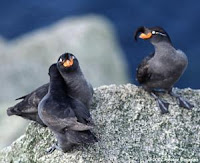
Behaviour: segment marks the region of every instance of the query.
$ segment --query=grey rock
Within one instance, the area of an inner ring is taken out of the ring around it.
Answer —
[[[170,114],[162,115],[155,101],[148,93],[134,85],[128,84],[119,86],[113,85],[100,87],[95,89],[94,100],[91,112],[96,126],[94,130],[100,140],[97,144],[76,147],[70,152],[65,154],[60,151],[56,151],[51,154],[46,154],[45,151],[55,140],[53,135],[49,129],[43,128],[35,123],[30,123],[25,134],[18,139],[10,146],[0,151],[0,162],[43,162],[47,163],[52,162],[56,163],[73,162],[143,162],[151,161],[157,162],[166,161],[188,162],[186,161],[200,162],[200,156],[200,90],[193,90],[189,88],[181,90],[175,89],[176,93],[180,94],[196,106],[191,111],[178,107],[176,99],[166,95],[161,96],[171,104],[169,108]]]
[[[24,133],[28,123],[28,121],[24,119],[20,118],[16,118],[15,116],[9,117],[7,117],[6,112],[4,108],[8,108],[10,105],[6,104],[2,105],[1,103],[0,114],[0,149],[7,146],[11,144],[11,142],[19,137],[20,134],[21,136],[23,132]]]
[[[104,84],[108,84],[117,83],[115,84],[125,83],[128,81],[128,77],[126,69],[126,65],[123,53],[117,41],[116,35],[113,27],[109,21],[103,17],[95,15],[87,15],[80,17],[72,17],[63,19],[48,27],[31,32],[11,41],[7,41],[0,37],[0,74],[1,78],[0,83],[1,87],[0,102],[0,115],[4,120],[0,121],[0,126],[6,129],[0,139],[0,148],[10,143],[14,140],[13,137],[19,136],[21,128],[23,128],[25,123],[22,124],[22,119],[18,117],[7,117],[6,112],[7,107],[4,106],[10,104],[11,107],[14,103],[14,99],[30,92],[49,81],[48,73],[48,69],[51,64],[57,61],[58,57],[65,52],[70,52],[76,55],[80,62],[80,65],[86,78],[90,81],[93,86],[99,86]],[[7,123],[2,123],[6,121],[7,122],[11,121],[15,124],[19,124],[18,126]],[[11,130],[14,136],[10,137]]]

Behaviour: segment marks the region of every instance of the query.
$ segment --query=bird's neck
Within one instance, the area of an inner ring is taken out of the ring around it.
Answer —
[[[155,55],[158,56],[173,55],[174,54],[176,50],[172,45],[171,43],[167,42],[161,42],[157,43],[154,43],[153,45],[155,49]]]
[[[82,71],[81,71],[80,67],[75,70],[77,71],[69,72],[61,72],[62,76],[64,79],[67,86],[68,87],[70,88],[75,86],[72,85],[74,84],[72,83],[77,83],[82,82],[80,80],[83,75]]]
[[[76,94],[82,91],[82,89],[84,89],[87,84],[87,82],[80,68],[77,71],[68,73],[63,73],[63,74],[61,73],[65,81],[67,88],[68,92],[72,97],[75,93]]]
[[[65,94],[66,88],[65,83],[63,79],[64,78],[57,77],[59,78],[52,78],[50,79],[49,92],[52,94],[61,94],[59,95],[64,94]]]

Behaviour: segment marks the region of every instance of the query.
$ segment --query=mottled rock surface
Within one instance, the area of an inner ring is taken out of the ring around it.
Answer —
[[[165,115],[161,115],[156,103],[155,100],[140,88],[130,84],[118,86],[114,85],[98,87],[95,91],[94,100],[91,112],[96,125],[94,131],[97,135],[99,139],[98,143],[91,145],[75,147],[71,152],[65,154],[60,151],[56,151],[51,154],[46,154],[45,151],[55,140],[53,135],[49,130],[31,122],[26,131],[26,133],[17,140],[10,146],[0,151],[0,162],[46,162],[60,163],[69,162],[123,162],[162,161],[172,161],[185,162],[187,161],[200,162],[200,90],[184,89],[183,90],[175,89],[176,92],[189,100],[195,106],[192,111],[181,108],[178,107],[176,99],[166,95],[161,96],[171,104],[169,108],[170,113]]]
[[[10,102],[10,104],[6,104],[2,105],[1,103],[0,108],[0,149],[1,149],[6,146],[10,145],[12,141],[13,141],[19,137],[19,135],[22,135],[24,133],[27,126],[29,122],[29,121],[22,118],[16,117],[17,116],[8,117],[6,114],[6,113],[5,109],[12,105],[11,104]]]

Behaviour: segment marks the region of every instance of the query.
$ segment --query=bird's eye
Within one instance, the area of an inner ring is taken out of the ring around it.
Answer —
[[[72,59],[75,59],[74,55],[73,57],[72,55]]]
[[[62,62],[63,61],[61,57],[59,60],[59,62]]]
[[[166,36],[166,34],[159,32],[155,31],[150,32],[154,35],[157,35]]]

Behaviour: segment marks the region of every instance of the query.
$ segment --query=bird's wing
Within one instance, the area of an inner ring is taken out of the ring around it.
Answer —
[[[51,114],[52,116],[46,118],[46,119],[51,126],[52,127],[56,130],[59,131],[72,130],[79,131],[83,131],[88,130],[94,127],[91,126],[86,124],[85,124],[79,121],[77,117],[76,116],[75,112],[73,110],[70,105],[66,104],[62,104],[62,105],[54,103],[54,104],[50,105],[54,107],[54,109],[49,112],[50,116]]]
[[[94,94],[94,90],[92,84],[88,82],[89,88],[91,90],[92,96]]]
[[[143,60],[139,65],[136,71],[136,75],[137,81],[141,84],[142,84],[149,80],[151,76],[151,73],[149,71],[149,67],[148,62],[154,55],[154,53],[152,53],[152,54],[144,58]]]
[[[52,127],[56,130],[60,132],[61,130],[61,132],[67,130],[82,131],[88,130],[93,128],[94,127],[78,122],[78,121],[76,117],[72,117],[60,118],[55,116],[54,115],[52,119],[50,119],[51,127]]]
[[[94,125],[94,124],[91,117],[89,110],[81,101],[77,100],[73,100],[72,104],[73,106],[73,110],[75,114],[75,117],[76,115],[78,121],[85,124],[90,125]]]
[[[30,93],[20,97],[14,100],[19,100],[27,98],[31,98],[36,97],[40,98],[40,99],[44,97],[44,96],[47,92],[48,91],[49,83],[45,84],[36,89]]]
[[[42,98],[47,94],[48,90],[49,84],[47,83],[38,88],[32,92],[26,95],[16,99],[21,99],[23,100],[17,103],[17,104],[12,107],[8,108],[9,112],[12,112],[13,115],[16,115],[21,116],[26,118],[31,116],[33,118],[27,118],[36,121],[37,121],[38,113],[38,105]]]
[[[21,97],[15,99],[15,100],[19,100],[24,99],[30,94],[26,94],[28,95],[25,95]]]

